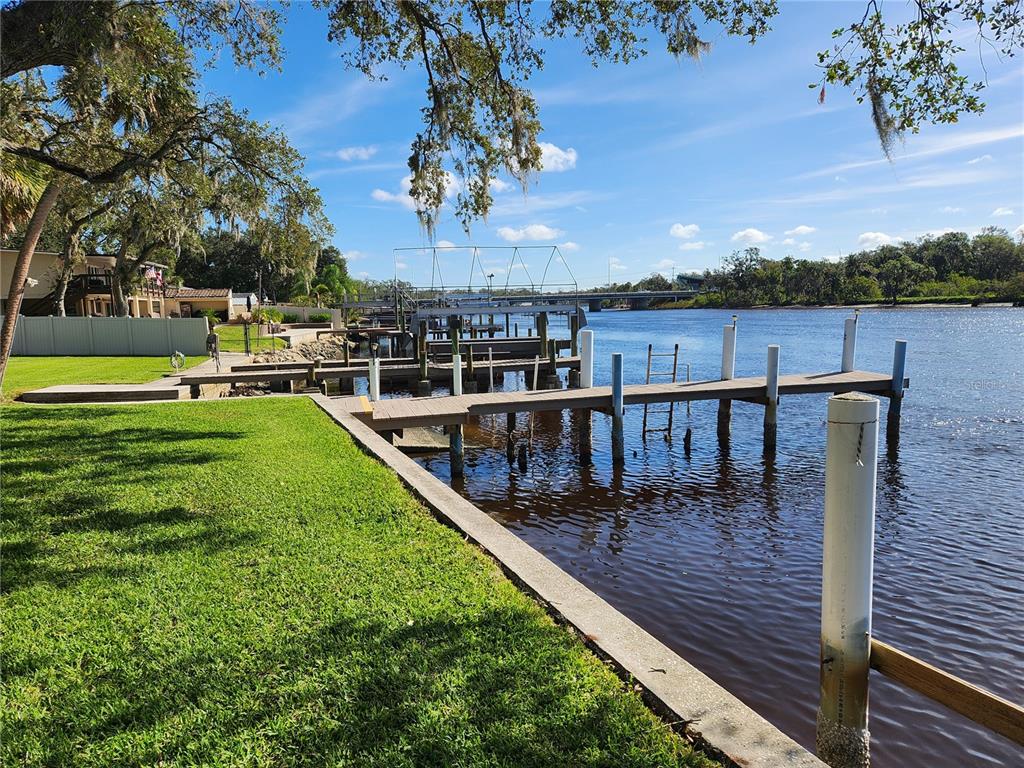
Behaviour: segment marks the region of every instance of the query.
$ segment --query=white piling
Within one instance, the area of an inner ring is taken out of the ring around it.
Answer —
[[[581,388],[589,388],[593,387],[594,355],[594,331],[589,329],[585,329],[580,332],[580,338],[581,342],[580,347],[581,360],[580,385]]]
[[[732,324],[724,326],[723,333],[721,380],[729,380],[734,379],[735,367],[737,322],[737,318],[734,314]],[[719,401],[717,420],[717,429],[718,437],[722,440],[729,440],[731,428],[731,422],[732,400],[723,399]]]
[[[493,359],[492,348],[488,346],[488,365],[489,387],[488,391],[493,393],[494,389]]]
[[[871,625],[875,499],[877,468],[879,400],[860,393],[847,393],[829,398],[826,454],[820,664],[820,700],[817,721],[816,749],[819,757],[834,768],[865,768],[869,765],[868,686]]]
[[[733,325],[725,325],[723,329],[723,342],[722,353],[721,380],[730,380],[734,378],[735,368],[736,346],[736,335],[737,329],[735,319]]]
[[[777,433],[778,390],[780,345],[769,345],[767,354],[766,375],[766,399],[763,425],[764,429],[764,450],[769,451],[774,451],[776,447]]]
[[[858,320],[856,316],[851,318],[847,318],[844,323],[844,332],[841,365],[841,372],[847,372],[855,370],[855,359],[857,328],[857,324]]]
[[[453,368],[452,391],[452,396],[461,396],[463,392],[462,381],[462,373],[461,354],[455,353],[452,357]]]
[[[368,362],[368,375],[369,397],[370,401],[378,401],[380,398],[380,359],[375,357],[371,357]]]
[[[624,463],[624,429],[623,425],[624,409],[623,380],[623,353],[613,353],[612,358],[612,451],[613,463]]]

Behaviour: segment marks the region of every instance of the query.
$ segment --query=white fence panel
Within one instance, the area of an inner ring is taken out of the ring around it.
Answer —
[[[35,317],[19,316],[11,354],[29,356],[165,356],[177,350],[187,355],[203,355],[206,351],[205,343],[208,330],[206,318],[150,318]]]

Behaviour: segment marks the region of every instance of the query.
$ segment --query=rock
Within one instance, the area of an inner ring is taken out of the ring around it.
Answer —
[[[326,360],[338,360],[344,358],[344,346],[347,342],[351,350],[356,348],[356,345],[339,336],[326,336],[314,341],[306,342],[291,348],[287,348],[268,353],[262,353],[255,356],[252,362],[259,363],[302,362],[307,363],[319,358]]]

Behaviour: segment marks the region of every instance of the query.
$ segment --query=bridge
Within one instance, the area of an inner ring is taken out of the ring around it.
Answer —
[[[506,294],[498,292],[488,293],[470,293],[455,289],[436,291],[424,296],[413,288],[405,297],[429,315],[436,315],[441,308],[449,309],[448,314],[457,314],[458,310],[475,313],[482,312],[498,313],[514,308],[517,312],[544,311],[565,312],[579,304],[591,312],[600,312],[604,302],[624,303],[631,309],[645,309],[655,302],[684,300],[695,297],[700,290],[696,286],[671,290],[645,291],[583,291],[542,292]],[[396,305],[393,297],[344,302],[344,307],[363,309],[391,309]]]

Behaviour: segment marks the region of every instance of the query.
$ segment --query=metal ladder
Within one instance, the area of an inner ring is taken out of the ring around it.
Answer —
[[[648,351],[646,375],[646,383],[650,384],[653,377],[670,377],[674,384],[677,380],[677,374],[679,351],[679,346],[677,342],[672,353],[654,353],[652,344],[648,344]],[[674,410],[674,403],[669,402],[666,408],[655,409],[647,403],[644,404],[644,409],[642,429],[642,439],[646,441],[647,432],[666,432],[665,439],[671,441]],[[672,371],[652,371],[652,360],[656,357],[672,357]],[[668,414],[667,427],[653,428],[648,427],[648,414]]]

